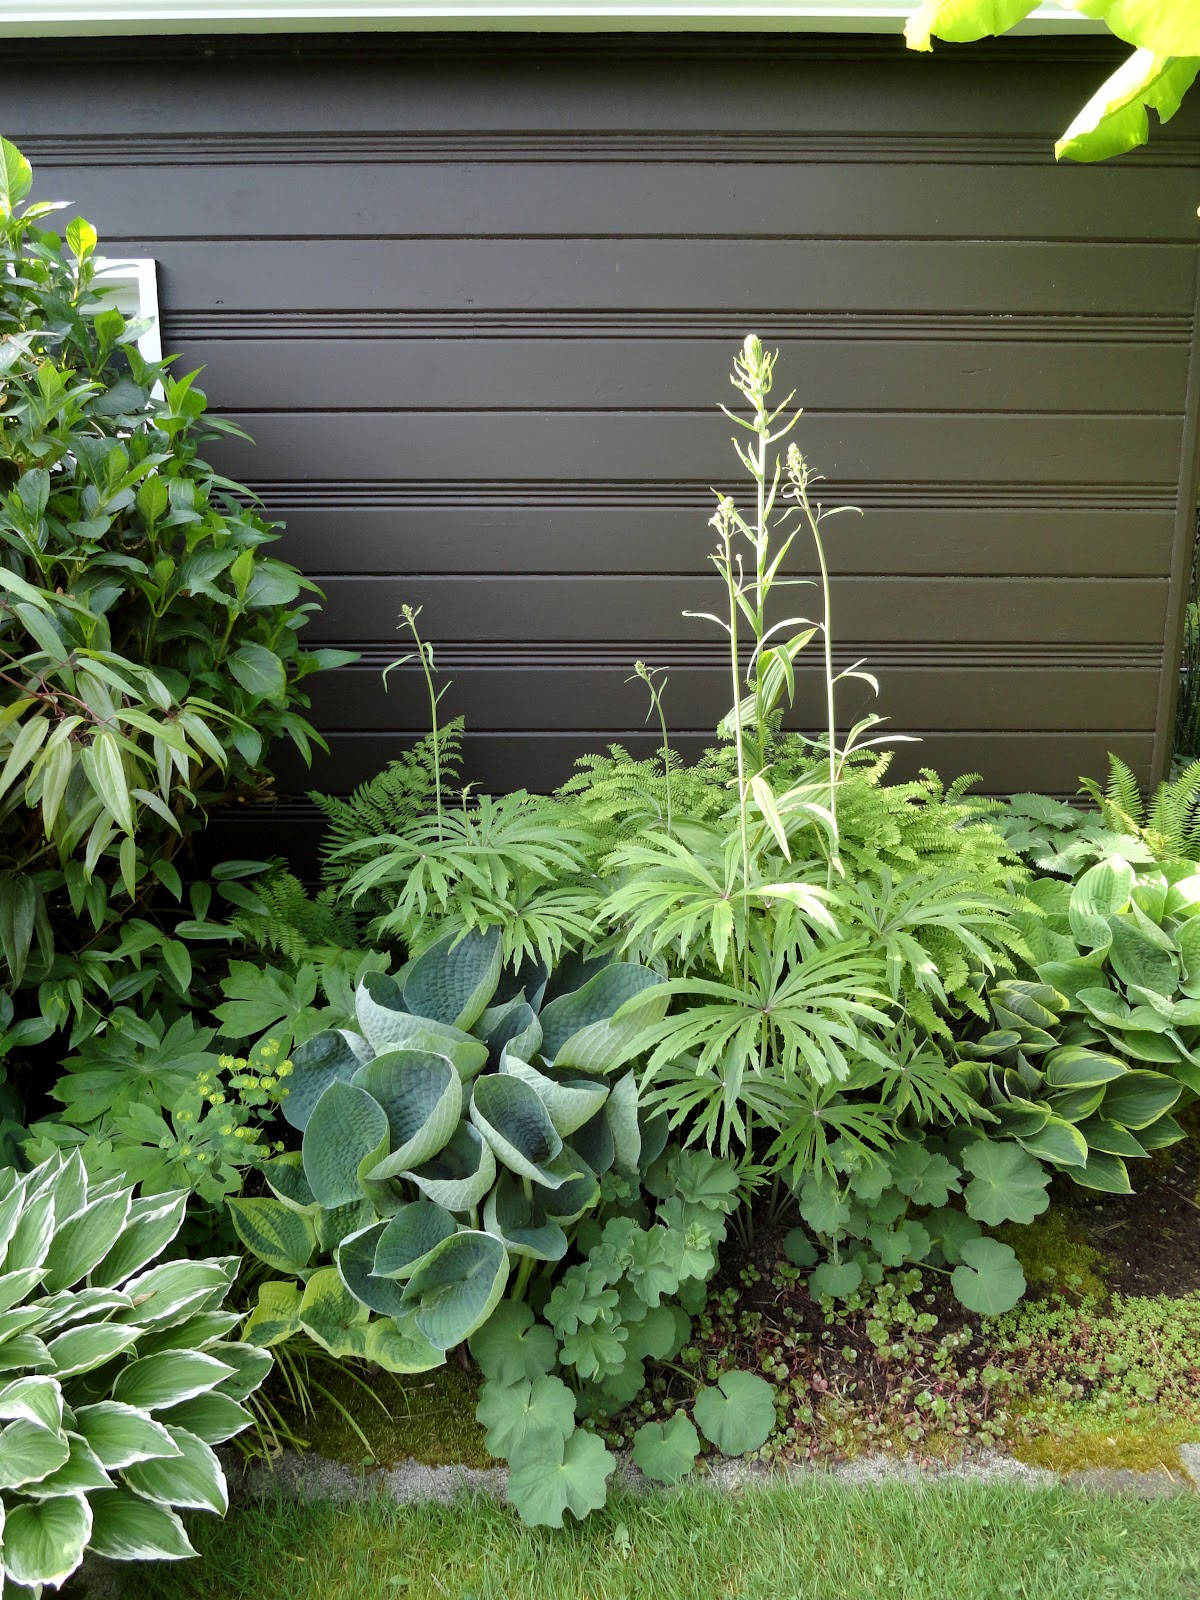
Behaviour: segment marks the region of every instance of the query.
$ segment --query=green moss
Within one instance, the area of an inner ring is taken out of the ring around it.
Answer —
[[[1039,1220],[1023,1226],[1010,1225],[997,1231],[997,1237],[1012,1247],[1032,1288],[1055,1292],[1083,1300],[1102,1300],[1107,1293],[1104,1281],[1105,1258],[1102,1252],[1086,1241],[1076,1219],[1062,1207],[1056,1207]]]
[[[427,1373],[404,1377],[339,1363],[298,1350],[290,1352],[267,1383],[265,1408],[280,1442],[312,1449],[326,1458],[348,1464],[390,1466],[410,1457],[429,1465],[460,1464],[482,1468],[493,1464],[474,1414],[478,1396],[478,1377],[453,1363]]]
[[[1189,1477],[1179,1454],[1179,1445],[1195,1441],[1196,1425],[1178,1422],[1126,1424],[1115,1422],[1111,1415],[1089,1416],[1085,1407],[1072,1422],[1060,1417],[1046,1431],[1012,1441],[1011,1452],[1018,1460],[1062,1474],[1099,1468],[1124,1469],[1145,1472],[1164,1470],[1174,1477]]]

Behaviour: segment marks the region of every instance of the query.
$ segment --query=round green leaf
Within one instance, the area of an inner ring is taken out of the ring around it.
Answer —
[[[542,1374],[508,1385],[493,1380],[485,1382],[476,1411],[477,1420],[486,1430],[485,1443],[491,1455],[509,1459],[531,1431],[546,1430],[557,1432],[563,1441],[570,1436],[575,1425],[575,1401],[571,1390],[558,1377]]]
[[[809,1277],[807,1286],[810,1295],[816,1300],[825,1297],[846,1299],[857,1291],[862,1282],[863,1272],[859,1264],[853,1260],[837,1262],[829,1261],[821,1263]]]
[[[997,1315],[1011,1309],[1025,1292],[1026,1282],[1022,1269],[1011,1247],[988,1237],[966,1242],[962,1247],[962,1264],[955,1267],[951,1277],[952,1287],[958,1299],[967,1309],[982,1315]]]
[[[359,1171],[375,1167],[387,1152],[389,1133],[387,1115],[375,1099],[367,1092],[338,1079],[327,1088],[315,1106],[305,1128],[302,1149],[305,1175],[316,1198],[325,1209],[351,1203],[362,1198]]]
[[[785,1255],[792,1264],[804,1268],[813,1266],[818,1261],[818,1251],[804,1228],[794,1228],[784,1237],[783,1246]]]
[[[684,1412],[679,1411],[665,1424],[645,1422],[635,1434],[632,1453],[633,1462],[649,1479],[666,1484],[673,1484],[692,1470],[700,1449],[700,1440],[695,1428]]]
[[[470,1113],[472,1122],[487,1141],[499,1161],[522,1177],[552,1188],[559,1187],[565,1178],[555,1174],[552,1164],[562,1151],[563,1144],[539,1095],[528,1083],[505,1074],[489,1074],[476,1079],[472,1093]]]
[[[533,1313],[524,1302],[507,1299],[501,1301],[485,1324],[476,1331],[470,1342],[471,1353],[487,1379],[504,1386],[533,1380],[548,1373],[555,1363],[557,1344],[552,1330],[542,1323],[535,1322]]]
[[[615,1459],[597,1436],[577,1428],[565,1442],[556,1428],[530,1431],[511,1459],[508,1486],[508,1499],[526,1524],[562,1527],[565,1510],[581,1520],[591,1512],[602,1508],[607,1498],[607,1481],[615,1468]]]
[[[725,1455],[739,1455],[761,1448],[775,1426],[776,1419],[773,1389],[763,1378],[747,1372],[731,1371],[720,1376],[716,1387],[706,1387],[699,1392],[694,1403],[695,1420],[704,1436]]]
[[[1015,1145],[991,1142],[981,1139],[967,1146],[961,1157],[962,1167],[974,1175],[964,1191],[968,1215],[990,1226],[1009,1221],[1028,1223],[1047,1209],[1049,1175],[1037,1160]]]
[[[417,1327],[436,1349],[447,1350],[465,1340],[487,1320],[504,1292],[509,1272],[508,1256],[500,1240],[489,1234],[465,1230],[442,1241],[419,1264],[406,1284],[405,1297],[414,1310]]]

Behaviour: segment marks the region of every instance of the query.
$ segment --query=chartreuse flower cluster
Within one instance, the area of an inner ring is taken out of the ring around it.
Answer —
[[[186,1194],[141,1197],[116,1181],[90,1182],[80,1154],[55,1155],[26,1175],[0,1169],[0,1338],[4,1355],[0,1391],[0,1561],[6,1592],[39,1594],[44,1586],[58,1586],[78,1567],[87,1549],[115,1560],[179,1559],[195,1553],[178,1513],[183,1508],[223,1513],[228,1504],[225,1479],[214,1449],[252,1421],[243,1403],[270,1369],[271,1357],[256,1347],[228,1340],[240,1318],[222,1307],[238,1265],[235,1259],[157,1261],[181,1228]]]

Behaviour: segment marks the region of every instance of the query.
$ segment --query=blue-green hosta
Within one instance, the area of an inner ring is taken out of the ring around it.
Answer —
[[[600,1178],[612,1168],[634,1174],[643,1151],[635,1079],[626,1067],[639,1032],[665,1012],[667,999],[657,975],[631,962],[573,960],[550,976],[542,966],[503,971],[499,930],[440,940],[394,978],[370,972],[357,990],[358,1031],[323,1032],[297,1051],[283,1114],[303,1134],[302,1151],[264,1167],[272,1197],[232,1202],[233,1220],[246,1247],[288,1279],[265,1284],[246,1336],[268,1345],[302,1330],[335,1356],[360,1356],[397,1372],[425,1371],[485,1322],[504,1293],[514,1258],[522,1284],[537,1265],[562,1259],[574,1224],[597,1203]]]
[[[271,1359],[265,1352],[226,1339],[240,1318],[222,1308],[238,1262],[228,1259],[155,1263],[181,1227],[187,1197],[184,1193],[139,1199],[113,1181],[90,1185],[80,1156],[53,1156],[28,1174],[0,1169],[0,1556],[5,1596],[38,1595],[44,1586],[58,1586],[78,1567],[86,1549],[116,1560],[177,1559],[195,1554],[177,1512],[182,1509],[226,1510],[226,1481],[213,1449],[252,1421],[242,1403],[266,1375]]]

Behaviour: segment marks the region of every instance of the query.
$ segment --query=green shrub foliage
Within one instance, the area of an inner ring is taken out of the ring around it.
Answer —
[[[213,1448],[243,1430],[253,1420],[243,1404],[272,1365],[266,1352],[227,1339],[240,1317],[222,1308],[238,1264],[235,1260],[157,1260],[180,1230],[186,1195],[138,1199],[118,1182],[90,1183],[80,1156],[54,1157],[21,1177],[10,1167],[0,1173],[0,1277],[5,1289],[4,1373],[0,1385],[0,1564],[15,1595],[58,1586],[78,1567],[86,1550],[117,1560],[180,1559],[193,1553],[179,1510],[225,1511],[228,1499],[224,1474]]]
[[[29,163],[6,141],[0,145],[0,839],[0,945],[6,968],[0,1007],[0,1051],[38,1043],[71,1019],[77,1036],[93,1028],[131,961],[147,975],[142,987],[187,995],[191,972],[187,947],[155,903],[178,901],[182,885],[173,858],[211,806],[269,783],[264,754],[272,738],[288,738],[307,755],[316,735],[304,716],[303,678],[341,658],[336,652],[303,652],[297,637],[317,591],[291,567],[265,553],[275,534],[252,507],[248,493],[214,473],[198,453],[205,441],[237,430],[211,417],[193,379],[143,359],[136,341],[141,329],[114,309],[97,266],[95,230],[76,217],[61,238],[43,225],[57,203],[29,203]]]

